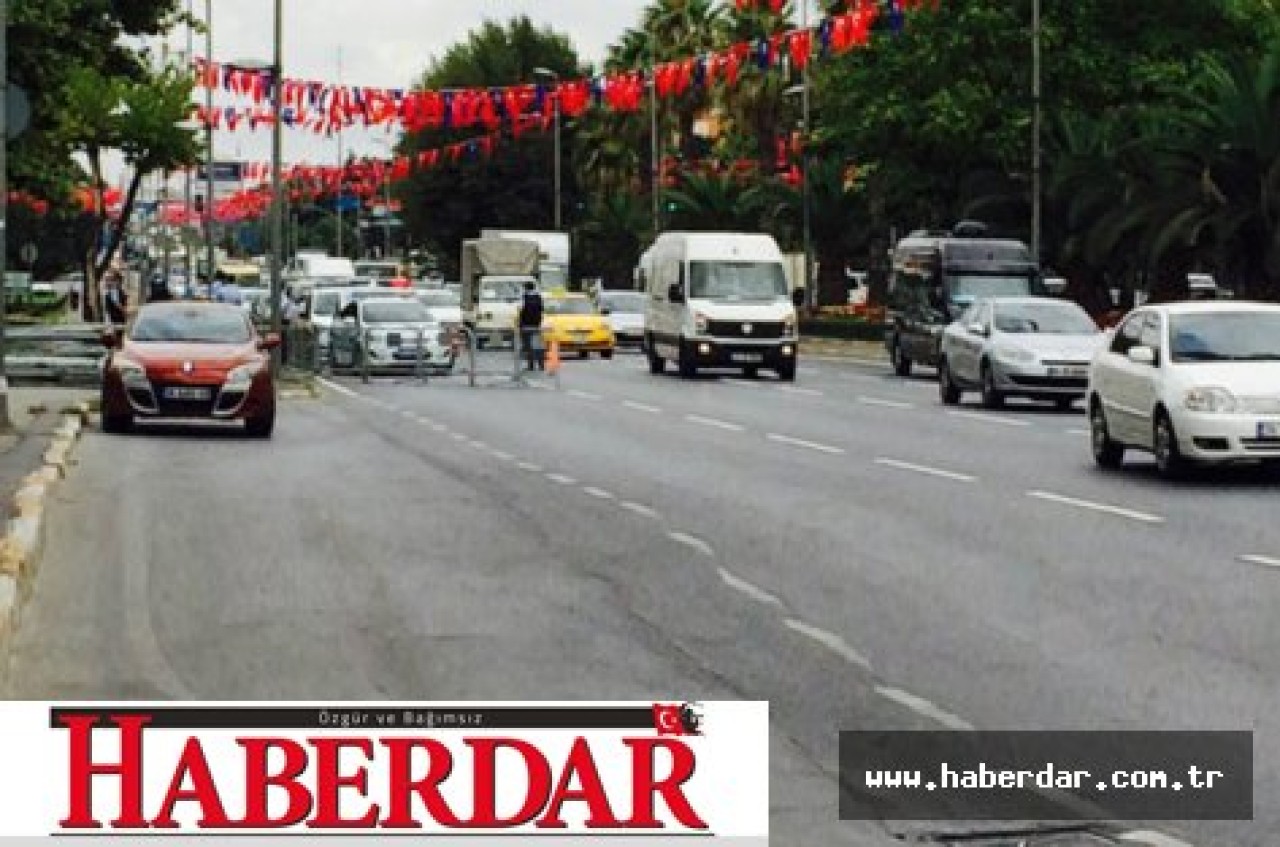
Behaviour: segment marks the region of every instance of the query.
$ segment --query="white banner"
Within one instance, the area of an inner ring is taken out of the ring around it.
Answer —
[[[383,703],[0,704],[0,830],[5,836],[126,837],[129,843],[145,838],[226,835],[282,838],[367,835],[370,840],[403,842],[406,836],[430,837],[433,844],[463,840],[472,845],[517,835],[566,844],[630,841],[629,835],[647,844],[684,842],[693,837],[763,845],[768,831],[768,715],[766,702],[660,703],[465,703],[400,705]]]

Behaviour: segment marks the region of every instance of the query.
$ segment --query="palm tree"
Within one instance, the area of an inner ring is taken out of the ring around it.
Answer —
[[[732,176],[713,173],[689,173],[681,176],[678,187],[667,191],[664,196],[667,203],[667,219],[673,229],[742,232],[757,231],[760,227],[763,209],[760,195]]]
[[[638,262],[642,247],[652,237],[650,211],[642,198],[631,192],[615,192],[602,195],[591,206],[586,221],[576,233],[575,242],[578,246],[575,260],[585,276],[597,275],[603,278],[607,288],[632,288],[632,273]]]

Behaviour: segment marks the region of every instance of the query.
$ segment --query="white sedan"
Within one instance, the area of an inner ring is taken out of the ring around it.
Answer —
[[[984,405],[993,409],[1002,405],[1006,397],[1015,396],[1052,401],[1064,409],[1085,395],[1089,363],[1105,339],[1096,323],[1074,302],[1044,297],[993,297],[976,300],[942,335],[938,375],[941,401],[950,406],[959,402],[965,390],[980,390]]]
[[[1090,369],[1088,396],[1093,457],[1100,466],[1118,468],[1128,447],[1153,452],[1158,469],[1166,476],[1177,476],[1191,463],[1280,462],[1280,305],[1232,301],[1228,302],[1188,302],[1148,306],[1135,310],[1118,326],[1109,344],[1094,360]]]

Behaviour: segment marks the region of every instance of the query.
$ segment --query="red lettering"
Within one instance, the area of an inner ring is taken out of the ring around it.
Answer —
[[[237,741],[246,752],[246,811],[241,826],[256,828],[290,827],[304,821],[311,813],[312,799],[309,789],[298,781],[308,768],[308,754],[301,744],[285,738],[242,738]],[[288,809],[279,817],[270,817],[269,788],[284,788],[288,796]],[[277,773],[269,774],[269,759],[272,750],[282,751],[285,762]]]
[[[385,828],[421,828],[422,824],[413,816],[412,798],[415,793],[426,806],[431,819],[447,827],[461,827],[465,825],[454,813],[440,793],[440,784],[450,776],[453,768],[453,760],[448,748],[440,742],[430,738],[383,738],[380,743],[390,751],[388,770],[390,788],[387,811],[380,825]],[[413,752],[420,749],[427,752],[429,765],[427,774],[415,780],[412,772]]]
[[[633,775],[632,779],[633,801],[633,814],[626,826],[655,828],[663,825],[654,815],[655,796],[660,795],[682,826],[692,829],[708,829],[693,809],[681,787],[694,773],[696,761],[693,751],[687,744],[674,738],[649,738],[624,739],[624,743],[632,750]],[[672,758],[671,774],[661,779],[655,779],[655,749],[666,748]]]
[[[184,748],[168,790],[157,814],[152,821],[152,826],[159,828],[178,828],[179,824],[172,817],[174,807],[180,802],[194,802],[200,805],[202,815],[197,825],[202,828],[225,828],[231,825],[223,806],[199,739],[195,737],[189,737]],[[188,774],[191,778],[192,788],[184,788]]]
[[[585,738],[578,737],[574,742],[557,785],[547,806],[546,815],[535,824],[543,828],[563,828],[567,826],[561,817],[562,808],[565,802],[571,801],[586,802],[590,814],[585,823],[588,828],[615,828],[620,826],[620,821],[614,815],[594,761],[591,750]],[[575,790],[570,786],[576,774],[581,787]]]
[[[97,715],[60,715],[60,721],[69,731],[69,765],[68,769],[69,811],[59,824],[64,828],[100,828],[103,824],[93,814],[92,777],[97,776],[118,776],[120,781],[120,813],[111,823],[114,828],[143,828],[147,826],[142,807],[142,746],[143,727],[150,723],[150,716],[112,716],[111,720],[119,727],[121,757],[119,763],[96,763],[92,757],[92,731],[98,722]]]
[[[545,805],[550,794],[551,782],[550,764],[535,746],[519,739],[481,738],[467,740],[467,744],[475,751],[474,787],[475,809],[470,825],[477,828],[492,828],[522,826],[533,820]],[[529,783],[524,803],[516,814],[503,818],[498,817],[496,807],[497,778],[496,773],[496,757],[498,749],[510,749],[519,754],[523,760]]]
[[[372,803],[365,814],[356,819],[342,818],[340,794],[342,788],[357,788],[361,797],[366,797],[368,792],[368,769],[363,765],[359,766],[353,775],[341,775],[341,754],[344,749],[359,751],[369,761],[373,755],[373,741],[368,738],[345,738],[315,737],[308,740],[316,748],[317,758],[316,811],[314,817],[306,825],[311,828],[366,828],[374,826],[378,819],[379,807]]]

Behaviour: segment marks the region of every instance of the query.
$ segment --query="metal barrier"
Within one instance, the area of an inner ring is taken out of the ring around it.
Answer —
[[[464,326],[458,330],[464,342],[467,361],[468,384],[472,387],[524,387],[549,383],[559,388],[559,371],[546,362],[545,356],[538,356],[544,363],[543,369],[529,368],[523,333],[517,332],[513,334],[513,343],[509,349],[493,348],[479,345],[477,335],[473,328]],[[535,352],[541,353],[545,348],[545,334],[538,334]]]
[[[6,344],[4,359],[7,378],[14,385],[50,385],[72,387],[96,387],[100,385],[108,351],[102,340],[106,324],[62,324],[25,326],[9,325],[5,327]]]
[[[402,338],[395,344],[396,350],[381,358],[375,355],[374,330],[338,325],[330,328],[327,351],[316,345],[316,362],[331,374],[358,375],[367,384],[376,376],[410,377],[425,384],[434,376],[438,380],[455,372],[458,356],[458,347],[449,331],[419,328],[412,333],[412,359],[396,355],[407,348]],[[450,353],[447,365],[430,359],[430,338],[435,333],[441,348]],[[392,332],[403,337],[404,332]]]

